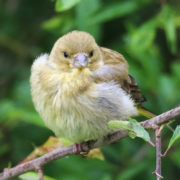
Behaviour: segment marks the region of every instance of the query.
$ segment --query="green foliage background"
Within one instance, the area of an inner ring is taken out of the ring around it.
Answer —
[[[180,53],[179,49],[180,43],[180,0],[161,0],[157,1],[153,0],[59,0],[55,1],[45,0],[0,0],[0,172],[5,167],[14,165],[22,160],[37,146],[41,145],[53,133],[45,127],[41,119],[35,111],[31,100],[29,83],[30,69],[33,60],[39,55],[44,52],[49,52],[57,38],[70,31],[76,29],[86,31],[92,34],[96,39],[99,45],[117,50],[124,55],[130,66],[130,72],[136,79],[148,101],[143,105],[153,112],[158,114],[163,112],[180,104]],[[64,158],[51,163],[44,167],[45,174],[55,179],[68,180],[129,180],[144,179],[151,180],[156,178],[151,174],[155,169],[155,149],[142,140],[137,138],[134,140],[126,138],[115,144],[102,148],[106,159],[105,161],[74,156]],[[162,162],[162,173],[165,179],[178,180],[180,176],[180,143],[177,142],[166,158]],[[167,146],[172,133],[168,129],[163,129],[163,151]],[[172,126],[175,127],[177,122],[174,122]]]

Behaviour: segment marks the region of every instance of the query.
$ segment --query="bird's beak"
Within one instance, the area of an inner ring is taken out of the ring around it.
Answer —
[[[80,69],[85,68],[86,68],[88,64],[88,60],[87,56],[83,53],[78,53],[74,58],[73,63],[73,67],[76,68]]]

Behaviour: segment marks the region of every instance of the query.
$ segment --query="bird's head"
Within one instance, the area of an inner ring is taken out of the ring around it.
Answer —
[[[102,57],[100,50],[93,37],[89,34],[85,32],[79,31],[73,31],[58,39],[53,48],[50,55],[50,60],[54,62],[57,67],[61,72],[71,72],[75,71],[80,73],[85,71],[92,72],[96,70],[103,64]]]

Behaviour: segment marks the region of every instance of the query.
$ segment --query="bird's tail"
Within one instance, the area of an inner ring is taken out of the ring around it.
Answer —
[[[141,106],[139,106],[138,109],[139,114],[145,117],[150,119],[151,118],[155,117],[156,115],[151,112],[143,107]],[[168,122],[167,124],[165,124],[167,128],[169,128],[173,133],[174,131],[174,129],[169,125],[174,121],[172,121]]]
[[[152,118],[156,116],[156,115],[151,112],[143,107],[141,106],[142,107],[138,107],[138,110],[139,114],[147,118]]]

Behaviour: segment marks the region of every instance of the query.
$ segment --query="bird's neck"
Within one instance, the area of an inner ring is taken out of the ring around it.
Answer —
[[[88,69],[80,70],[76,70],[78,69],[74,70],[70,73],[65,73],[63,74],[61,79],[62,81],[62,92],[64,96],[72,97],[73,96],[77,96],[77,95],[82,93],[88,89],[93,83],[93,79],[91,73]]]

